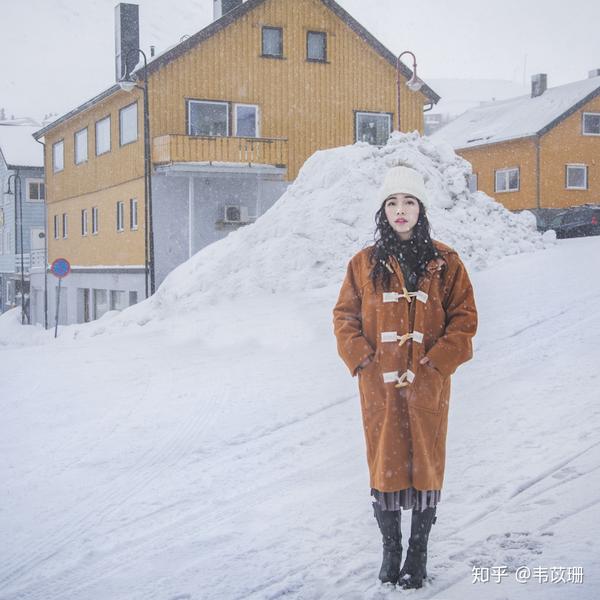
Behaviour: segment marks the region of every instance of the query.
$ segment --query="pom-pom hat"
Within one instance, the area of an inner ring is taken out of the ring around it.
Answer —
[[[378,201],[377,209],[379,209],[385,200],[392,195],[400,193],[411,195],[417,198],[427,207],[428,201],[424,180],[421,174],[417,171],[411,168],[403,166],[397,166],[389,169],[386,175],[377,197]]]

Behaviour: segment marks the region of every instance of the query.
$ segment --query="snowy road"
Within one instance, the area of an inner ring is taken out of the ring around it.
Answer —
[[[0,346],[1,415],[0,476],[4,487],[0,509],[0,600],[183,600],[362,599],[419,595],[420,599],[596,599],[600,585],[600,374],[600,280],[597,267],[600,238],[561,241],[549,250],[506,258],[486,271],[473,274],[481,323],[476,342],[476,357],[454,376],[448,440],[448,463],[438,518],[431,535],[429,571],[435,579],[419,592],[389,591],[376,584],[381,542],[370,505],[367,472],[356,385],[336,355],[330,314],[338,289],[330,287],[302,295],[256,297],[110,335],[25,346]],[[516,583],[514,570],[520,567],[583,567],[584,583]],[[499,583],[472,583],[472,566],[508,566],[508,576]]]

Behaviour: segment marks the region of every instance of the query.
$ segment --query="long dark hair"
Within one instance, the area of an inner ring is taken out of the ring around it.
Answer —
[[[373,267],[371,271],[371,279],[375,288],[379,280],[386,291],[390,287],[391,274],[384,263],[392,256],[397,257],[404,269],[405,265],[402,259],[403,255],[407,250],[406,244],[403,245],[398,235],[389,223],[385,213],[386,199],[375,215],[376,228],[375,233],[375,242],[370,257]],[[425,271],[428,262],[440,256],[432,241],[430,231],[430,224],[427,217],[425,205],[416,197],[419,207],[419,216],[410,241],[410,250],[415,256],[414,271],[418,280]]]

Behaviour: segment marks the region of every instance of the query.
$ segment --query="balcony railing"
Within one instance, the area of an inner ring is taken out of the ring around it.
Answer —
[[[21,273],[21,254],[10,254],[8,255],[0,255],[0,272],[9,273]],[[29,272],[31,267],[30,254],[24,252],[23,257],[23,265],[25,273]],[[43,255],[42,257],[42,269],[43,267]]]
[[[181,162],[236,163],[250,165],[269,165],[284,168],[288,163],[288,148],[287,139],[228,137],[199,137],[173,134],[153,138],[152,158],[154,163],[158,165]]]

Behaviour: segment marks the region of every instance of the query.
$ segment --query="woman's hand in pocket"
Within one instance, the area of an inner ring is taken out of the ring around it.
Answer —
[[[358,369],[359,371],[367,367],[372,361],[372,358],[374,357],[367,357],[359,364]]]

